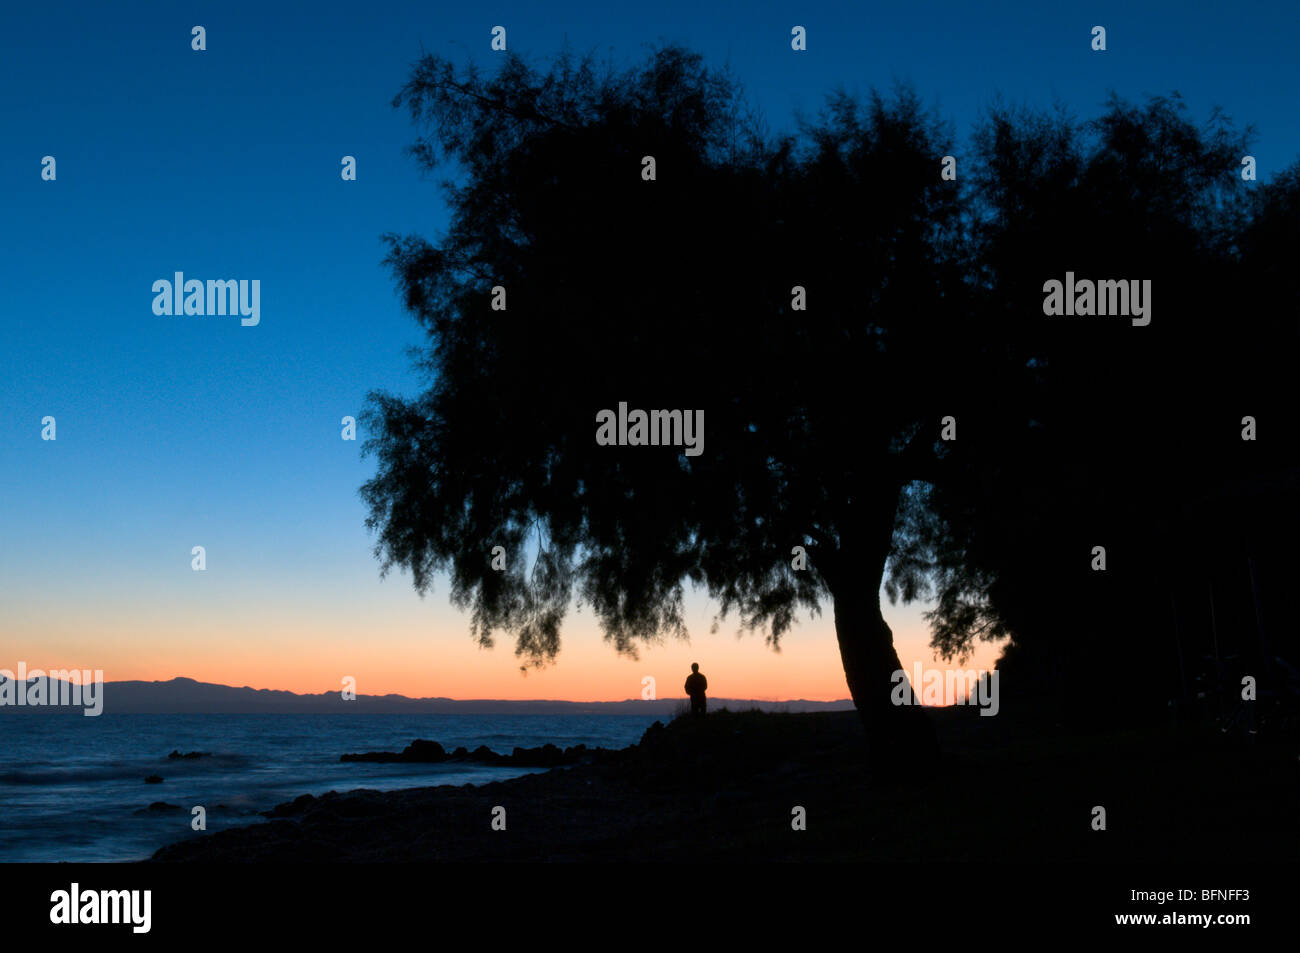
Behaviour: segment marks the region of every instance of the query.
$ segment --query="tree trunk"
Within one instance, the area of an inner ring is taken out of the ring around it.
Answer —
[[[891,512],[886,533],[879,525],[876,533],[861,542],[873,542],[866,554],[859,550],[857,558],[840,560],[832,587],[836,632],[848,686],[866,733],[873,758],[885,766],[906,766],[910,769],[932,769],[937,766],[938,746],[931,718],[919,707],[919,694],[913,694],[914,705],[895,705],[891,697],[896,684],[895,673],[902,671],[891,630],[882,615],[879,590],[892,541],[893,518]]]

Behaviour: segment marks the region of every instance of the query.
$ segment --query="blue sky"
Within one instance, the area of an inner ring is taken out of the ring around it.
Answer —
[[[417,384],[403,350],[421,340],[382,266],[382,232],[437,234],[446,219],[436,187],[402,152],[415,136],[406,114],[389,106],[422,50],[491,68],[490,29],[504,24],[511,50],[533,57],[552,56],[565,41],[631,66],[658,40],[680,42],[731,68],[774,129],[790,128],[794,110],[815,111],[837,83],[857,92],[908,80],[955,125],[960,139],[995,96],[1042,107],[1059,98],[1081,116],[1093,115],[1112,89],[1129,98],[1180,90],[1197,118],[1219,104],[1241,125],[1257,125],[1256,155],[1263,181],[1300,155],[1294,96],[1300,85],[1300,3],[717,3],[668,1],[644,5],[598,3],[368,4],[172,3],[5,5],[0,73],[3,321],[0,373],[0,610],[14,626],[0,636],[0,664],[80,646],[68,633],[77,625],[117,614],[116,644],[130,644],[132,625],[182,631],[196,616],[218,621],[233,601],[310,627],[313,612],[338,616],[343,592],[363,628],[381,605],[452,621],[461,640],[465,621],[445,608],[445,590],[420,605],[404,577],[380,584],[356,491],[375,466],[339,436],[341,416],[358,413],[372,387],[411,393]],[[237,318],[153,315],[151,284],[177,271],[196,278],[261,279],[261,324],[244,329]],[[189,548],[201,542],[227,588],[197,582],[189,571]],[[1088,44],[1095,23],[1108,29],[1108,51],[1095,54]],[[790,51],[790,28],[807,27],[808,52]],[[45,414],[59,421],[56,444],[39,440]],[[343,155],[358,159],[357,182],[339,179]],[[207,29],[207,51],[190,50],[190,28]],[[58,181],[41,181],[40,160],[56,157]]]

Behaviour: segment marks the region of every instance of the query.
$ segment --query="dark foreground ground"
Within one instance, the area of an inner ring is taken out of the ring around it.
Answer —
[[[157,851],[155,861],[735,861],[739,860],[1156,861],[1295,861],[1300,843],[1300,760],[1292,746],[1234,750],[1161,729],[1062,737],[1034,718],[980,717],[975,707],[932,710],[944,755],[930,780],[869,766],[856,713],[712,713],[700,723],[683,718],[649,731],[639,744],[583,764],[487,785],[332,793],[279,806],[269,822],[199,837]],[[806,830],[794,831],[791,823],[795,806],[806,809]],[[1093,807],[1106,810],[1106,831],[1092,830]],[[492,830],[493,808],[506,810],[506,830]]]

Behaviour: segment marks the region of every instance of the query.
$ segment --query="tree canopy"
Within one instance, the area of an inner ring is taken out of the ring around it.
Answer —
[[[1272,464],[1239,438],[1242,405],[1264,406],[1279,395],[1265,374],[1294,339],[1294,321],[1256,310],[1246,335],[1228,318],[1244,305],[1273,309],[1285,283],[1284,242],[1295,243],[1296,172],[1252,192],[1236,173],[1247,142],[1222,116],[1197,126],[1174,97],[1136,106],[1114,99],[1098,120],[994,107],[961,154],[948,127],[907,88],[863,100],[839,91],[793,134],[770,135],[731,77],[708,68],[699,55],[671,45],[624,72],[564,53],[542,73],[511,52],[492,76],[426,56],[398,97],[422,132],[411,153],[425,168],[454,167],[462,179],[442,182],[453,216],[443,237],[389,236],[391,265],[407,305],[427,331],[427,390],[412,398],[373,393],[365,420],[379,471],[362,489],[382,566],[408,569],[422,593],[442,571],[482,643],[507,630],[525,664],[543,664],[558,652],[561,623],[573,601],[589,605],[618,651],[683,631],[684,586],[695,583],[775,645],[799,612],[832,603],[847,681],[864,719],[884,722],[897,656],[877,598],[934,598],[935,645],[948,657],[967,653],[974,639],[1039,632],[1044,639],[1085,640],[1102,615],[1145,605],[1146,563],[1189,494]],[[1150,279],[1152,323],[1136,328],[1125,318],[1045,316],[1044,282],[1070,272],[1089,279]],[[618,407],[703,410],[706,433],[699,456],[660,446],[601,446],[595,439],[597,413]],[[1091,574],[1088,551],[1102,541],[1121,572]],[[957,180],[940,177],[943,156],[957,157]],[[493,547],[505,549],[505,570],[493,568]],[[951,415],[957,439],[941,434]]]

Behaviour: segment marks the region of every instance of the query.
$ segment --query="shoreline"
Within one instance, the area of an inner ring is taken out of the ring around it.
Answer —
[[[653,725],[636,745],[600,753],[580,763],[487,784],[304,795],[265,812],[266,822],[196,836],[159,849],[147,862],[270,862],[675,861],[1042,861],[1289,860],[1300,843],[1300,822],[1290,807],[1300,799],[1300,775],[1293,752],[1263,747],[1248,751],[1214,748],[1155,727],[1066,737],[1049,731],[1041,719],[980,718],[974,709],[928,709],[944,750],[939,768],[929,780],[869,765],[857,713],[715,712],[697,722],[688,718]],[[1090,810],[1105,804],[1111,827],[1105,834],[1092,829]],[[791,819],[802,808],[804,830]]]

